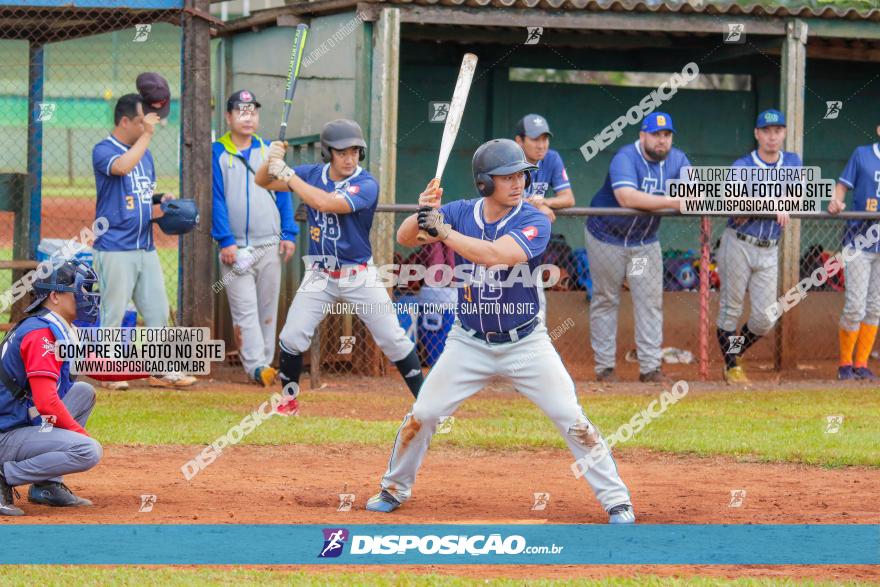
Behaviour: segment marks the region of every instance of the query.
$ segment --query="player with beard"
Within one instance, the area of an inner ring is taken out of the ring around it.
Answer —
[[[661,383],[667,380],[661,372],[663,261],[657,234],[661,218],[653,215],[632,216],[590,216],[586,222],[585,237],[593,288],[590,309],[591,340],[596,362],[595,368],[598,381],[613,381],[616,358],[618,312],[623,281],[627,277],[633,303],[637,354],[640,365],[639,381]],[[674,129],[671,115],[655,111],[645,118],[637,141],[620,149],[613,158],[605,182],[592,200],[590,207],[600,208],[619,207],[650,211],[669,209],[679,210],[680,202],[666,195],[666,182],[671,179],[679,179],[682,168],[690,165],[687,156],[679,149],[672,147]]]

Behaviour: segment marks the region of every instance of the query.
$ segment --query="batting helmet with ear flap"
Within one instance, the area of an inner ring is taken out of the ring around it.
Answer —
[[[320,134],[321,150],[322,158],[325,163],[331,161],[331,154],[330,149],[339,150],[344,150],[351,147],[359,147],[359,160],[363,161],[365,157],[365,153],[366,145],[361,128],[356,121],[345,119],[339,119],[326,123]]]
[[[476,186],[481,196],[490,196],[494,191],[494,183],[492,176],[508,175],[524,171],[538,170],[537,166],[528,162],[522,149],[515,141],[508,139],[495,139],[485,143],[478,148],[474,154],[472,162],[472,168]],[[525,173],[525,187],[528,188],[531,184],[531,173]]]
[[[171,199],[161,204],[161,210],[164,215],[152,221],[157,223],[162,231],[170,235],[179,235],[191,232],[199,224],[199,209],[194,199]]]

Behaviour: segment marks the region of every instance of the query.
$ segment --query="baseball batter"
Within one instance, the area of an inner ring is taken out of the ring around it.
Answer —
[[[526,269],[531,276],[550,238],[550,221],[521,197],[531,181],[526,172],[535,168],[512,139],[494,139],[477,148],[472,165],[475,182],[481,198],[456,201],[439,206],[443,190],[430,183],[419,199],[420,212],[405,219],[398,232],[398,243],[412,247],[420,246],[417,236],[420,227],[430,235],[428,242],[442,241],[455,252],[456,266],[468,267],[473,278],[465,282],[458,292],[458,317],[449,334],[443,352],[428,375],[418,397],[398,431],[387,470],[381,482],[381,491],[367,502],[368,511],[392,512],[410,498],[415,478],[441,417],[450,416],[464,400],[478,392],[494,375],[509,378],[519,392],[533,401],[553,420],[575,457],[581,459],[599,442],[607,449],[606,443],[578,403],[573,382],[551,342],[546,328],[538,316],[536,284],[508,277],[518,269]],[[609,523],[634,523],[635,517],[627,488],[622,481],[609,451],[585,475],[602,507],[609,513]],[[487,268],[497,265],[510,267],[489,277]]]
[[[536,170],[530,171],[530,184],[523,194],[524,199],[546,215],[552,223],[556,218],[554,210],[575,206],[575,200],[563,161],[558,152],[549,148],[552,133],[545,118],[537,114],[528,114],[517,122],[515,141],[522,147],[527,161],[536,166]],[[546,316],[546,298],[544,288],[538,287],[540,309],[542,316]],[[553,195],[548,195],[551,190]]]
[[[308,350],[315,330],[325,317],[325,308],[340,299],[346,302],[359,304],[367,310],[359,316],[385,354],[397,367],[412,394],[416,396],[424,379],[415,346],[390,310],[391,302],[386,289],[380,285],[376,267],[373,263],[369,234],[378,200],[378,185],[374,178],[358,164],[364,159],[366,146],[361,129],[355,121],[340,119],[325,124],[320,136],[324,164],[301,165],[292,170],[284,162],[285,144],[276,141],[270,145],[269,160],[258,169],[257,183],[269,189],[294,191],[305,202],[308,211],[309,251],[312,262],[292,303],[280,336],[280,379],[290,400],[278,409],[284,414],[295,414],[298,410],[299,380],[303,365],[302,353]]]
[[[845,267],[845,305],[840,318],[839,329],[840,359],[837,377],[842,380],[858,379],[874,381],[875,377],[867,365],[876,338],[880,316],[880,243],[866,235],[878,219],[847,221],[843,242],[844,248],[856,250],[843,257],[847,260]],[[844,201],[847,191],[853,190],[853,210],[859,211],[877,212],[880,199],[880,143],[856,147],[839,178],[828,211],[835,215],[847,208]],[[875,244],[860,249],[854,241],[860,235]],[[880,135],[880,125],[875,131]]]
[[[746,384],[750,382],[741,366],[744,352],[775,325],[765,310],[777,300],[778,249],[777,244],[790,216],[785,213],[778,213],[775,217],[729,218],[717,255],[720,284],[719,311],[716,323],[717,335],[724,361],[723,376],[729,384]],[[782,151],[786,135],[786,121],[783,113],[773,108],[760,113],[757,118],[754,135],[759,147],[733,163],[733,167],[798,167],[803,164],[797,153]],[[749,319],[737,336],[736,331],[747,290],[750,296],[751,308]]]
[[[596,361],[595,369],[598,381],[613,381],[617,346],[617,323],[621,288],[627,275],[634,310],[636,343],[641,382],[662,382],[666,379],[661,372],[663,273],[662,253],[657,234],[661,219],[655,215],[634,216],[590,216],[586,223],[586,245],[593,289],[590,307],[591,339]],[[637,141],[620,149],[613,158],[604,184],[593,198],[590,207],[622,207],[646,210],[679,209],[680,203],[666,195],[666,181],[680,178],[681,168],[690,165],[686,154],[672,146],[675,131],[671,115],[655,111],[645,118]]]

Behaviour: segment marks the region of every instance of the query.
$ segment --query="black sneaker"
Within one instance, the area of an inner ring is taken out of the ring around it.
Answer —
[[[63,483],[53,482],[32,483],[28,495],[28,501],[32,503],[57,507],[66,507],[89,506],[93,505],[91,501],[77,496]]]
[[[0,472],[0,515],[11,516],[20,516],[24,515],[24,511],[14,505],[13,488],[6,481],[5,477]]]
[[[647,383],[669,383],[671,380],[658,369],[647,373],[643,373],[639,375],[639,381]]]
[[[598,371],[596,375],[596,380],[599,382],[605,382],[612,383],[618,381],[614,374],[614,368],[606,368]]]

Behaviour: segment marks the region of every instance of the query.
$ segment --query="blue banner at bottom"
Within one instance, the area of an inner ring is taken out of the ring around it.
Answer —
[[[633,526],[559,525],[71,525],[0,525],[0,542],[10,547],[0,549],[0,564],[208,564],[212,565],[355,564],[584,564],[815,565],[880,565],[880,525],[637,525]],[[41,544],[52,548],[29,548]]]

